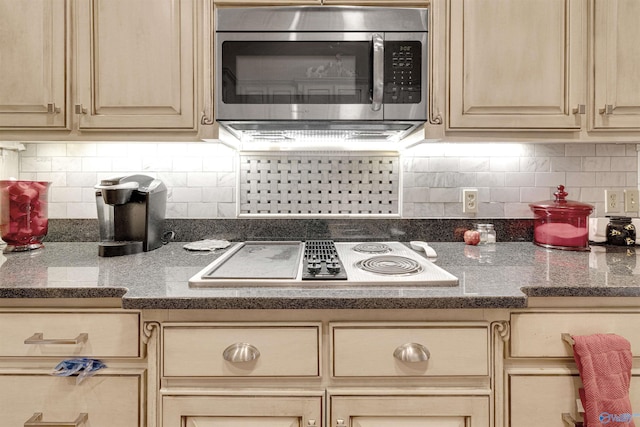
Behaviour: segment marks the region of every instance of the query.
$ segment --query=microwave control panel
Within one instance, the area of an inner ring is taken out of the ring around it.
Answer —
[[[422,44],[418,41],[384,41],[384,73],[385,85],[383,102],[386,104],[392,104],[397,103],[402,104],[421,103],[421,80],[422,72],[421,68],[422,60]]]

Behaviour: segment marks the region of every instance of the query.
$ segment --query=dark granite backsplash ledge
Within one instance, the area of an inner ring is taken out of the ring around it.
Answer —
[[[299,241],[319,239],[330,239],[338,241],[401,241],[420,240],[430,242],[447,242],[462,241],[463,232],[478,223],[493,223],[497,233],[497,240],[503,242],[529,242],[533,240],[533,219],[395,219],[323,218],[295,219],[278,219],[253,218],[249,219],[165,219],[165,230],[175,232],[174,241],[185,242],[210,238],[234,241],[263,240],[294,240]],[[48,233],[44,241],[57,242],[91,242],[100,240],[97,219],[50,219]]]

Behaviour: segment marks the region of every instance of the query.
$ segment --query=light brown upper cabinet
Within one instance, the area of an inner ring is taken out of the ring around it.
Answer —
[[[78,128],[83,129],[109,128],[132,129],[195,129],[195,96],[196,80],[194,59],[195,39],[195,9],[194,0],[120,0],[98,1],[80,0],[75,2],[77,31],[75,63],[77,67],[75,113],[78,117]]]
[[[449,0],[449,36],[448,101],[447,128],[453,130],[476,129],[510,130],[519,129],[576,130],[584,127],[586,104],[586,3],[579,0]]]
[[[587,139],[607,134],[613,138],[634,136],[633,132],[640,130],[640,81],[637,77],[640,66],[640,26],[636,25],[640,17],[640,3],[634,0],[491,0],[448,0],[447,113],[447,130],[518,130],[575,131],[578,138]]]
[[[640,130],[640,27],[638,23],[640,19],[640,3],[636,0],[595,0],[594,25],[594,92],[592,108],[592,125],[594,129]]]
[[[67,56],[66,51],[66,13],[65,0],[46,0],[28,1],[0,0],[0,128],[65,128],[67,115],[65,77]]]

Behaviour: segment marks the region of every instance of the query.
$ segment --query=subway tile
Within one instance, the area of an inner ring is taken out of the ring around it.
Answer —
[[[498,186],[502,187],[505,186],[505,172],[478,172],[476,176],[477,178],[477,185],[483,187],[491,187]]]
[[[185,202],[175,203],[168,201],[166,208],[166,215],[165,213],[166,218],[189,218],[188,213],[188,203]]]
[[[535,156],[538,157],[561,156],[565,156],[565,144],[561,143],[550,143],[548,144],[537,144],[535,147]]]
[[[56,187],[54,186],[50,188],[49,193],[50,201],[53,203],[58,203],[62,202],[67,203],[73,203],[82,202],[82,189],[79,187]]]
[[[601,187],[622,187],[626,186],[626,172],[596,172],[595,174],[596,186]]]
[[[415,187],[407,188],[405,187],[403,194],[403,198],[404,202],[414,203],[424,203],[430,201],[430,189],[425,187]]]
[[[97,210],[95,202],[93,203],[79,203],[75,202],[73,203],[67,203],[67,216],[70,218],[89,219],[93,219],[97,218]]]
[[[82,157],[51,157],[51,170],[53,171],[74,172],[78,172],[82,171]]]
[[[67,203],[57,203],[49,202],[48,207],[47,214],[50,219],[59,219],[74,218],[69,216],[67,210]]]
[[[611,157],[611,171],[638,171],[638,157]]]
[[[414,218],[437,218],[445,216],[444,203],[414,203]]]
[[[596,177],[594,173],[590,172],[567,172],[565,184],[568,188],[575,187],[596,186]]]
[[[36,146],[36,152],[38,157],[67,156],[67,144],[63,143],[41,143]]]
[[[70,172],[66,174],[66,185],[74,187],[86,187],[91,188],[98,183],[97,174],[92,172]]]
[[[520,167],[519,157],[493,157],[490,161],[490,171],[497,172],[514,172],[519,171]]]
[[[122,172],[127,172],[142,171],[142,160],[138,157],[116,157],[111,159],[111,170],[117,173]]]
[[[535,185],[535,173],[531,172],[505,172],[505,186],[510,187],[529,187]]]
[[[574,157],[592,157],[596,156],[596,144],[590,143],[570,143],[565,145],[565,156]]]
[[[52,170],[52,164],[51,157],[21,157],[20,162],[20,172],[47,172]]]
[[[194,172],[198,172],[203,170],[202,166],[203,162],[202,158],[196,157],[174,157],[172,163],[172,171]]]
[[[101,143],[96,146],[96,155],[100,157],[119,157],[127,155],[127,143]]]
[[[187,187],[207,187],[216,186],[217,174],[212,172],[187,172]]]
[[[429,159],[429,171],[434,172],[456,172],[460,170],[459,162],[459,158],[436,157]]]
[[[216,218],[218,211],[217,203],[188,203],[188,218],[200,218],[204,219],[209,218]]]
[[[461,197],[460,195],[461,191],[457,188],[431,188],[429,192],[429,202],[456,202],[460,201]]]
[[[551,172],[577,172],[582,170],[582,162],[580,157],[550,157],[551,167]]]
[[[230,203],[234,202],[234,194],[233,188],[227,187],[206,187],[202,189],[202,202],[223,202]]]
[[[596,156],[626,156],[626,144],[620,144],[608,143],[606,144],[596,144]]]
[[[611,171],[611,157],[583,157],[583,171],[591,172],[604,171]]]
[[[97,156],[97,144],[95,143],[81,142],[83,143],[67,143],[66,156],[73,157],[78,157]]]
[[[519,188],[500,187],[490,188],[490,195],[489,202],[520,202],[520,192]]]
[[[231,203],[217,202],[217,216],[221,218],[235,218],[237,215],[237,203]]]
[[[112,171],[112,161],[110,158],[96,157],[82,157],[82,171],[87,172],[108,172]]]
[[[62,172],[39,172],[30,178],[31,180],[44,181],[50,182],[52,187],[67,187],[66,173]]]
[[[133,157],[138,157],[157,156],[158,150],[158,144],[154,143],[128,143],[126,147],[126,152],[128,156]]]
[[[554,192],[547,187],[524,187],[520,189],[520,202],[527,203],[549,200],[553,196],[550,194]]]
[[[550,171],[550,161],[549,157],[524,157],[519,159],[520,165],[519,170],[523,172],[546,172]]]
[[[561,184],[564,185],[566,178],[566,172],[535,172],[535,183],[536,187],[550,187],[554,188]]]
[[[141,169],[144,171],[165,172],[169,172],[173,170],[173,163],[171,158],[158,156],[154,157],[146,157],[146,156],[141,159]]]
[[[486,172],[490,171],[490,158],[486,157],[464,157],[460,159],[460,171],[475,172]]]
[[[528,203],[505,203],[504,208],[505,218],[533,218],[533,213],[530,208]]]
[[[202,188],[198,187],[173,187],[170,195],[168,195],[168,200],[174,203],[185,202],[185,203],[194,202],[198,202],[198,203],[202,201]]]

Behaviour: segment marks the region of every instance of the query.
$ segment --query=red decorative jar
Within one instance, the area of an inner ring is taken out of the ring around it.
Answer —
[[[534,214],[534,243],[542,247],[565,250],[582,251],[589,251],[589,216],[593,210],[593,205],[567,200],[568,193],[564,191],[565,186],[559,185],[554,195],[556,199],[533,203],[529,205]]]
[[[40,181],[2,180],[0,184],[0,236],[7,245],[5,252],[16,251],[27,251],[43,247],[42,240],[48,232],[48,189],[51,183]]]

